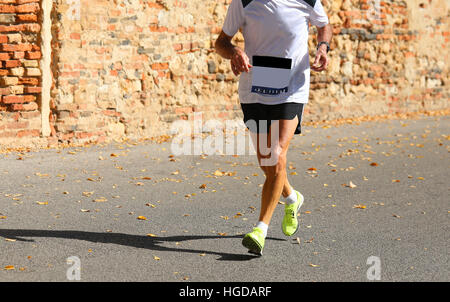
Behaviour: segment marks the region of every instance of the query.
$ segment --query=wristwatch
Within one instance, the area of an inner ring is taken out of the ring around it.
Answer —
[[[327,53],[329,52],[330,48],[330,47],[329,43],[325,41],[320,41],[322,42],[319,42],[316,49],[318,50],[321,45],[324,44],[327,46]]]

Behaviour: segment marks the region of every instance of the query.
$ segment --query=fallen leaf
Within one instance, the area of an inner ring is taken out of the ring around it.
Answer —
[[[138,216],[137,219],[140,220],[146,220],[148,219],[144,216]]]
[[[0,219],[6,219],[8,217],[6,216],[0,216]]]
[[[364,205],[358,204],[360,205],[354,205],[353,208],[365,209],[367,207]]]
[[[319,265],[314,264],[310,263],[309,266],[314,267],[319,267]]]
[[[314,239],[313,237],[308,240],[304,242],[306,243],[312,243]]]
[[[5,241],[11,242],[15,242],[16,240],[17,239],[13,239],[5,238]]]
[[[401,216],[394,214],[393,213],[393,217],[397,218],[401,218]]]
[[[147,237],[157,237],[157,235],[150,233],[146,234]]]
[[[216,170],[213,174],[213,175],[218,176],[222,176],[225,174],[219,170]]]
[[[35,202],[39,205],[48,205],[48,202],[47,201],[43,202],[37,201]]]
[[[373,162],[369,164],[371,165],[369,166],[377,166],[379,165],[375,162]]]
[[[16,268],[12,265],[8,265],[3,268],[6,270],[13,270]]]
[[[162,259],[156,256],[152,257],[154,258],[154,260],[160,261],[158,260]]]
[[[348,186],[351,188],[353,188],[358,187],[351,181],[350,181]]]
[[[104,197],[99,197],[101,198],[94,199],[93,202],[105,202],[108,200]]]

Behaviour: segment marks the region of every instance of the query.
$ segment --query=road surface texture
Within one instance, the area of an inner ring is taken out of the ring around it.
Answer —
[[[149,142],[134,143],[126,142],[103,145],[42,150],[38,152],[0,154],[0,281],[67,281],[67,271],[77,263],[66,263],[69,257],[76,256],[80,261],[82,281],[368,281],[367,271],[372,272],[377,263],[368,261],[372,255],[379,258],[380,281],[450,281],[449,258],[449,149],[450,117],[443,116],[404,120],[385,120],[335,126],[305,126],[302,134],[293,139],[288,156],[288,174],[292,185],[303,193],[306,200],[300,212],[300,231],[289,239],[280,231],[284,205],[278,205],[269,230],[263,257],[254,257],[241,246],[242,236],[252,228],[258,219],[260,193],[264,178],[254,155],[187,155],[173,156],[170,141],[160,144]]]

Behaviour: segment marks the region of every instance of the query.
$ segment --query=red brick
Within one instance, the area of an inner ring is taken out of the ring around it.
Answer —
[[[21,4],[17,6],[16,7],[15,11],[18,13],[35,13],[39,11],[40,7],[38,3],[29,3],[25,4]]]
[[[16,4],[20,4],[33,3],[39,3],[39,0],[15,0]]]
[[[21,65],[21,64],[20,60],[8,60],[6,61],[5,62],[5,67],[8,68],[13,67],[17,67]]]
[[[25,121],[26,122],[11,122],[6,124],[6,128],[9,129],[25,129],[29,126],[29,122]]]
[[[176,51],[179,51],[183,49],[183,45],[181,43],[177,43],[173,45],[173,49]]]
[[[0,32],[34,32],[36,33],[40,31],[40,25],[35,23],[31,23],[29,24],[9,25],[0,25]]]
[[[0,59],[1,61],[5,61],[10,59],[10,54],[8,53],[0,53]]]
[[[33,111],[38,109],[38,104],[34,102],[30,102],[32,103],[24,104],[13,104],[11,107],[12,110],[15,111]]]
[[[38,20],[38,18],[36,14],[17,14],[16,17],[16,22],[37,22]]]
[[[25,84],[23,85],[37,86],[39,83],[39,79],[37,78],[21,77],[23,78],[19,78],[18,84],[20,85]]]
[[[3,96],[2,101],[2,102],[6,104],[19,103],[25,103],[32,102],[36,100],[36,96],[32,95],[6,95],[8,96]]]
[[[37,94],[42,92],[42,87],[33,87],[27,86],[24,88],[24,92],[27,93],[31,94],[35,93]]]
[[[17,132],[17,137],[22,138],[20,137],[31,136],[36,137],[40,135],[40,130],[36,129],[32,129],[34,130],[21,130]]]
[[[169,68],[169,64],[167,63],[155,63],[151,65],[151,68],[154,70],[165,70]]]
[[[15,8],[16,8],[14,5],[0,4],[0,13],[14,13],[16,12]]]
[[[2,51],[9,51],[7,52],[16,51],[29,51],[32,49],[32,45],[30,44],[22,43],[20,44],[2,44],[1,47]]]
[[[70,36],[71,40],[72,39],[80,40],[81,38],[81,34],[79,33],[71,33]]]
[[[41,57],[41,52],[39,51],[31,52],[30,51],[26,52],[26,56],[25,54],[26,59],[40,59]]]

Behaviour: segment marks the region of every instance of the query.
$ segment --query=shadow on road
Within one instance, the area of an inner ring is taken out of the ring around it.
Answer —
[[[71,230],[32,230],[10,229],[0,229],[0,236],[11,239],[24,242],[34,242],[34,239],[26,239],[20,237],[42,237],[59,238],[81,240],[97,243],[109,243],[138,248],[143,248],[157,251],[168,252],[180,252],[198,254],[202,253],[221,256],[216,260],[227,261],[246,261],[259,257],[248,254],[234,254],[221,252],[209,251],[197,249],[187,249],[166,247],[159,245],[168,242],[179,242],[192,240],[209,239],[219,239],[242,238],[242,235],[227,236],[209,235],[184,235],[164,237],[153,237],[137,235],[133,235],[120,233],[109,233],[91,232]],[[266,238],[269,240],[278,240],[282,241],[282,239],[272,238]]]

